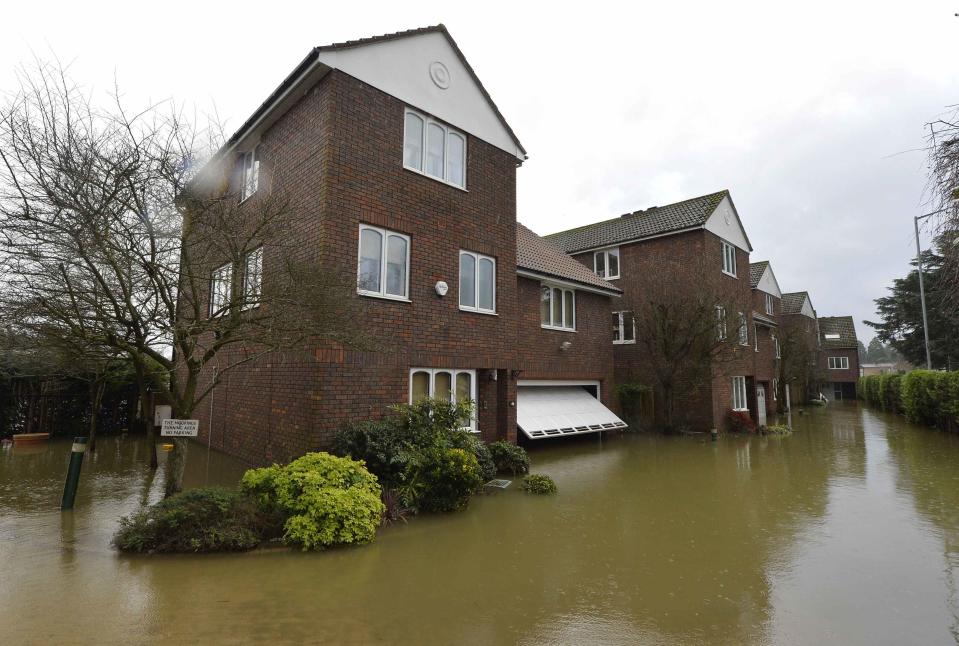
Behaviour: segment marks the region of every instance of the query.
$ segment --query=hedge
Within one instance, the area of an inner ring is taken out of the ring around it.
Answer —
[[[875,375],[861,378],[859,385],[860,396],[870,404],[891,412],[903,413],[910,422],[927,426],[934,426],[944,430],[959,430],[959,372],[948,372],[925,370],[914,370],[904,375],[894,374]]]

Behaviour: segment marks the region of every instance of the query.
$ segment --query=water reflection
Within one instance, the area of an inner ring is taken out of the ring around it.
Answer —
[[[517,487],[476,499],[466,513],[421,518],[384,529],[375,545],[314,555],[277,551],[217,556],[120,557],[107,548],[118,516],[160,496],[163,478],[145,469],[146,449],[136,438],[103,439],[97,458],[85,464],[76,513],[62,515],[56,509],[69,449],[55,447],[29,456],[0,453],[0,605],[7,619],[0,618],[0,642],[53,641],[84,634],[106,641],[182,642],[547,644],[564,643],[937,643],[951,640],[956,624],[954,567],[959,539],[959,492],[953,470],[959,451],[957,439],[907,427],[899,420],[849,405],[794,416],[795,434],[786,438],[727,437],[717,441],[639,436],[538,445],[532,453],[536,470],[553,476],[561,490],[556,497],[526,496]],[[244,466],[194,446],[187,476],[191,482],[235,482]],[[56,597],[59,613],[37,617],[35,607]]]

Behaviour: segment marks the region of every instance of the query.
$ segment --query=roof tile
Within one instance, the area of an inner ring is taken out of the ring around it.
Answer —
[[[822,345],[823,348],[858,348],[858,340],[856,335],[854,321],[851,316],[843,316],[839,317],[822,317],[818,319]],[[839,338],[827,338],[827,336],[838,335]]]
[[[616,286],[599,277],[578,261],[567,255],[561,250],[517,221],[517,267],[561,279],[571,281],[617,294],[622,292]]]

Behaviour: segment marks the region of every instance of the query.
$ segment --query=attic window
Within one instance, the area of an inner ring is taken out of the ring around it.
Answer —
[[[825,334],[825,339],[830,340],[838,340],[841,338],[839,334]]]
[[[405,168],[427,175],[454,186],[465,189],[466,141],[465,135],[441,123],[407,108],[405,115],[403,162]]]

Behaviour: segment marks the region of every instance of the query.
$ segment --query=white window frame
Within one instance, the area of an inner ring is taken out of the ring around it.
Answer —
[[[769,293],[764,294],[765,298],[765,313],[769,315],[774,315],[775,312],[773,296]]]
[[[740,323],[738,332],[740,345],[749,346],[748,327],[748,316],[742,312],[739,312]]]
[[[614,335],[613,344],[636,344],[636,330],[635,319],[632,315],[632,311],[615,311],[611,313],[616,317],[617,321],[614,325]],[[629,313],[632,325],[632,339],[625,339],[625,317]],[[618,333],[619,339],[615,338]]]
[[[735,246],[724,240],[721,239],[723,260],[722,269],[723,273],[732,277],[737,277],[737,273],[736,250]]]
[[[460,429],[474,433],[478,433],[477,424],[478,409],[477,388],[477,371],[472,369],[434,368],[415,367],[409,369],[408,382],[408,403],[413,405],[413,377],[416,372],[429,372],[429,397],[433,398],[435,394],[435,377],[437,373],[449,373],[451,377],[451,401],[456,402],[456,376],[464,373],[471,375],[471,389],[470,398],[474,405],[469,425]]]
[[[404,168],[462,190],[467,190],[467,180],[468,138],[464,133],[413,109],[406,108],[404,112],[403,159]],[[428,150],[427,149],[429,126],[432,124],[444,129],[444,144],[443,177],[437,177],[426,170]],[[413,115],[421,119],[423,124],[421,139],[421,154],[420,167],[409,166],[406,161],[405,147],[407,139],[406,130],[407,115]],[[449,141],[451,133],[460,137],[463,142],[462,162],[463,174],[463,185],[457,184],[449,179],[450,171],[449,157],[450,153]]]
[[[262,281],[263,273],[262,269],[263,257],[263,247],[262,245],[247,253],[244,258],[243,289],[243,309],[250,309],[259,307],[262,296]],[[255,283],[251,283],[251,275],[255,276]],[[255,264],[251,270],[251,260]]]
[[[576,294],[575,290],[559,285],[546,282],[542,282],[540,286],[540,302],[538,303],[541,307],[542,289],[546,287],[550,288],[550,324],[543,323],[541,315],[541,328],[555,330],[570,332],[576,332]],[[560,305],[562,316],[563,324],[558,326],[551,323],[555,318],[554,314],[556,305],[556,300],[553,296],[555,289],[561,290],[562,296]],[[572,319],[570,327],[566,325],[565,314],[565,304],[567,297],[572,299]]]
[[[777,394],[779,382],[778,378],[774,377],[771,384],[772,392],[772,398],[775,402],[777,399]]]
[[[464,250],[460,250],[459,254],[460,268],[461,273],[462,259],[463,256],[471,256],[474,260],[474,305],[472,306],[462,304],[462,294],[458,294],[459,310],[489,314],[496,314],[496,298],[497,264],[495,258],[474,252]],[[480,279],[479,264],[481,260],[488,260],[492,262],[493,266],[492,291],[492,309],[487,309],[479,306],[479,285]],[[462,280],[457,283],[458,292]]]
[[[781,359],[781,347],[777,336],[773,335],[772,338],[774,346],[775,354],[775,359]]]
[[[828,361],[829,369],[834,370],[849,370],[849,358],[845,356],[829,356]]]
[[[357,250],[357,293],[365,296],[409,302],[410,267],[411,251],[411,240],[410,236],[394,231],[370,225],[360,224],[358,229]],[[380,276],[380,291],[363,290],[360,286],[362,254],[362,233],[365,229],[377,232],[381,235]],[[388,241],[391,236],[399,237],[406,241],[406,264],[404,292],[403,296],[386,293],[386,287],[387,259]]]
[[[744,376],[733,376],[731,380],[732,396],[731,406],[733,411],[748,411],[748,405],[746,389],[746,380]]]
[[[721,305],[716,305],[717,339],[724,342],[728,337],[728,333],[726,317],[726,311],[725,307]]]
[[[232,297],[232,290],[233,268],[232,263],[225,263],[212,271],[210,285],[209,312],[209,318],[216,318],[224,315],[229,312],[229,307]],[[223,290],[218,289],[218,285],[225,285]]]
[[[613,247],[593,252],[594,268],[594,272],[598,276],[607,280],[613,280],[621,278],[621,256],[619,247]],[[617,272],[615,275],[609,274],[609,258],[612,253],[617,259]],[[599,270],[597,260],[599,257],[603,257],[603,265],[604,269],[602,273]]]
[[[260,161],[258,155],[259,144],[241,155],[241,203],[257,193],[259,185],[259,175]]]
[[[757,354],[760,350],[759,345],[759,335],[758,331],[759,327],[756,323],[753,327],[754,329],[754,349]]]

